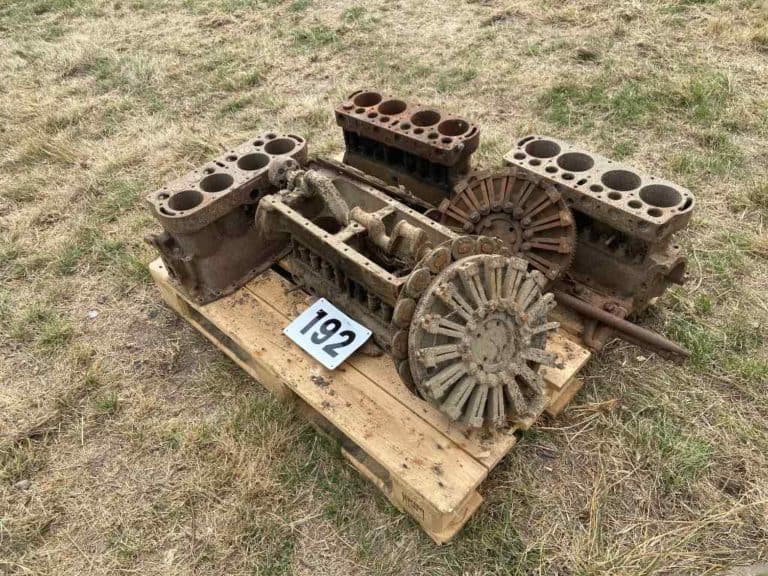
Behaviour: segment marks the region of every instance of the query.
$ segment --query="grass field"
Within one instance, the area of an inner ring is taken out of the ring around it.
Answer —
[[[436,1],[206,0],[0,1],[0,574],[467,574],[717,574],[732,567],[768,560],[768,161],[768,2],[751,0],[592,1],[520,0]],[[161,303],[145,268],[154,256],[141,237],[157,227],[141,202],[144,193],[258,131],[274,127],[305,135],[315,153],[338,153],[343,143],[330,111],[348,91],[370,85],[467,115],[483,126],[479,162],[497,166],[518,135],[535,132],[555,135],[687,185],[698,197],[695,222],[679,240],[689,254],[691,282],[668,293],[643,321],[693,350],[689,365],[677,367],[617,341],[589,366],[585,387],[562,417],[542,420],[491,476],[483,491],[487,501],[453,545],[438,547],[342,461],[336,449],[253,382]]]

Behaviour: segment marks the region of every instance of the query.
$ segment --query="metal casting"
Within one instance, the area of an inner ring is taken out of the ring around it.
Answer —
[[[470,428],[488,427],[529,426],[545,407],[543,383],[537,372],[539,364],[554,365],[555,357],[544,351],[548,333],[558,327],[557,322],[546,322],[546,315],[555,305],[553,296],[540,294],[546,279],[537,272],[529,272],[526,261],[512,256],[502,240],[485,236],[460,235],[387,196],[360,173],[340,164],[323,160],[313,161],[303,170],[292,160],[283,160],[281,173],[272,182],[285,185],[285,190],[261,200],[256,215],[260,244],[273,246],[274,254],[288,253],[281,263],[306,290],[327,299],[372,330],[375,342],[393,356],[402,380],[452,419]]]
[[[255,208],[262,197],[277,190],[269,181],[268,171],[277,158],[291,158],[303,164],[308,156],[306,142],[302,137],[269,132],[253,138],[180,178],[147,195],[146,199],[154,216],[163,227],[163,232],[147,236],[145,240],[159,251],[171,278],[195,301],[205,303],[232,292],[267,267],[268,247],[256,243],[257,233],[254,223]]]
[[[435,206],[451,193],[452,187],[470,171],[470,155],[477,149],[479,138],[479,127],[463,118],[451,115],[432,107],[419,106],[372,90],[354,92],[335,109],[336,123],[342,127],[346,149],[344,162],[393,185],[402,185],[423,200]]]
[[[673,238],[674,233],[684,228],[690,220],[695,201],[693,194],[687,189],[550,137],[526,136],[504,157],[507,164],[514,166],[522,173],[531,174],[556,187],[572,210],[577,229],[578,239],[574,262],[556,289],[576,295],[596,307],[623,317],[641,312],[671,284],[680,284],[684,281],[685,260]]]
[[[512,253],[520,255],[550,280],[555,281],[570,265],[574,254],[576,239],[576,229],[572,215],[561,194],[553,184],[531,174],[510,167],[506,168],[473,173],[457,185],[451,198],[443,200],[438,208],[440,221],[452,228],[461,229],[464,233],[481,234],[499,238],[510,247]]]

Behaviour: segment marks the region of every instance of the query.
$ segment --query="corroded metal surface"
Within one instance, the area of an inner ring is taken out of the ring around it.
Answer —
[[[644,173],[636,169],[574,146],[556,138],[537,136],[528,136],[519,140],[516,146],[505,155],[505,162],[542,177],[556,184],[574,209],[599,221],[609,223],[616,229],[631,237],[654,243],[685,227],[690,219],[695,201],[690,191],[676,184]]]
[[[607,311],[620,318],[642,311],[671,284],[680,284],[684,280],[685,260],[673,238],[674,233],[684,228],[690,220],[695,203],[694,195],[683,187],[577,147],[556,138],[537,136],[526,136],[505,157],[505,162],[523,172],[539,178],[555,187],[563,196],[573,212],[578,238],[574,261],[566,276],[556,287],[560,291],[571,294],[599,309]],[[597,330],[592,326],[585,335],[598,348],[609,332]]]
[[[404,186],[420,198],[437,205],[450,192],[451,188],[470,170],[470,156],[476,150],[479,140],[479,127],[472,122],[433,107],[420,106],[373,90],[362,90],[353,93],[335,109],[336,123],[343,128],[346,149],[344,162],[392,184]]]
[[[147,239],[159,250],[172,278],[193,298],[204,303],[230,292],[279,260],[303,288],[330,301],[370,329],[376,346],[393,356],[398,374],[409,388],[437,406],[449,418],[469,428],[528,427],[546,404],[538,367],[556,361],[545,350],[547,337],[559,324],[548,320],[556,299],[543,289],[557,290],[559,304],[582,316],[580,335],[586,344],[598,350],[612,333],[678,358],[687,354],[682,348],[625,320],[663,292],[670,282],[682,282],[686,263],[672,237],[688,223],[695,201],[690,191],[554,139],[532,136],[522,139],[506,157],[507,167],[471,172],[470,158],[479,143],[479,127],[463,119],[371,91],[353,93],[336,111],[337,123],[345,130],[345,164],[322,159],[308,160],[303,137],[264,133],[146,197],[164,231]]]
[[[575,223],[562,195],[553,184],[511,167],[472,173],[457,186],[452,197],[443,201],[438,208],[442,224],[459,229],[466,233],[479,234],[500,238],[510,249],[513,254],[519,254],[551,281],[557,279],[570,265],[575,251],[576,235]]]
[[[599,322],[621,334],[621,338],[652,350],[663,357],[682,362],[690,356],[690,352],[660,335],[656,333],[624,319],[620,316],[603,309],[595,307],[576,297],[562,292],[555,292],[555,298],[558,303],[568,307],[587,318],[593,321]]]
[[[272,246],[256,244],[257,232],[254,225],[255,206],[263,196],[277,190],[269,183],[268,174],[270,167],[278,158],[292,158],[297,164],[307,161],[307,142],[299,136],[268,132],[253,138],[176,180],[147,195],[146,199],[154,216],[163,227],[163,232],[147,236],[145,240],[159,251],[172,279],[192,298],[201,303],[209,302],[235,290],[269,265],[274,253]]]
[[[513,423],[519,427],[528,427],[545,407],[544,385],[538,370],[539,364],[554,365],[555,358],[544,350],[548,333],[558,327],[557,322],[547,322],[547,315],[555,305],[552,294],[542,295],[540,290],[546,280],[537,272],[529,273],[526,260],[495,254],[477,254],[460,258],[439,273],[419,300],[409,330],[409,364],[413,381],[420,394],[433,403],[450,418],[470,427],[500,427]]]
[[[548,333],[558,325],[544,320],[554,304],[552,295],[540,295],[546,279],[537,272],[528,272],[527,261],[510,256],[509,248],[501,239],[484,236],[460,235],[405,206],[372,187],[365,178],[341,165],[326,162],[310,163],[305,171],[285,160],[283,173],[275,169],[274,183],[286,182],[286,189],[263,199],[255,216],[262,244],[285,245],[289,252],[284,261],[298,283],[311,292],[324,297],[372,330],[375,341],[394,357],[400,377],[412,389],[437,405],[448,417],[468,427],[529,426],[544,408],[543,388],[536,369],[540,363],[552,364],[554,359],[543,351]],[[458,383],[448,377],[469,374]],[[452,340],[461,331],[460,341]]]

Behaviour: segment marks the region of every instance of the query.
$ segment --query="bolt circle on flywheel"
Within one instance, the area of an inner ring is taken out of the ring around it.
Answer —
[[[443,201],[438,208],[441,223],[461,232],[500,238],[510,249],[512,253],[526,259],[532,268],[541,272],[548,280],[553,281],[560,277],[572,263],[576,241],[576,229],[572,213],[555,186],[530,174],[524,173],[513,167],[475,172],[456,185],[452,197]]]
[[[555,304],[552,294],[542,295],[541,289],[545,281],[541,273],[528,271],[528,263],[523,259],[495,254],[474,254],[455,261],[440,272],[419,299],[408,334],[408,360],[412,379],[421,396],[434,404],[452,420],[460,420],[468,427],[502,427],[513,423],[519,426],[529,425],[545,407],[544,383],[538,372],[539,365],[554,365],[555,357],[544,350],[548,334],[559,326],[557,322],[547,322],[547,316]]]

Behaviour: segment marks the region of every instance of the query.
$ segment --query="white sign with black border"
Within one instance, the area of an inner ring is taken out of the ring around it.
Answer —
[[[284,334],[324,366],[329,369],[333,370],[346,360],[352,353],[365,343],[372,334],[370,330],[350,318],[324,298],[316,301],[284,329]]]

